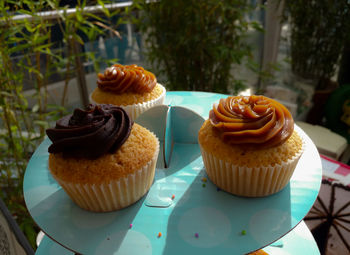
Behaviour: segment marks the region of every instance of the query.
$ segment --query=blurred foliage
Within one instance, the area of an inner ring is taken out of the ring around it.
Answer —
[[[247,43],[248,29],[258,30],[262,31],[261,25],[254,21],[248,21],[247,16],[253,8],[244,0],[225,0],[221,1],[211,0],[200,1],[192,0],[163,0],[154,2],[150,4],[143,0],[136,0],[133,5],[140,11],[138,16],[132,21],[136,23],[145,36],[146,44],[146,54],[158,77],[166,77],[164,82],[168,89],[173,90],[210,91],[224,93],[230,92],[235,93],[245,87],[242,80],[235,79],[233,68],[234,64],[239,65],[248,60],[250,67],[254,67],[251,47]]]
[[[290,0],[285,0],[285,6],[284,21],[288,20],[291,30],[291,65],[294,73],[304,78],[316,80],[316,86],[322,87],[327,84],[329,79],[336,73],[336,68],[344,48],[345,44],[349,42],[350,30],[350,3],[346,0],[320,0],[316,1]]]
[[[54,121],[66,114],[64,104],[68,83],[75,76],[77,67],[74,61],[75,57],[80,57],[92,62],[97,69],[100,61],[104,60],[94,58],[94,54],[81,52],[76,56],[71,47],[73,43],[78,43],[82,48],[86,40],[95,40],[100,35],[104,35],[106,31],[116,33],[115,27],[122,22],[120,18],[111,26],[110,20],[121,12],[120,10],[110,11],[105,8],[107,1],[97,0],[98,4],[103,7],[100,15],[86,12],[86,1],[78,1],[74,3],[75,15],[67,13],[69,6],[62,6],[62,1],[57,0],[37,1],[24,0],[16,1],[9,0],[0,2],[0,66],[0,123],[0,195],[30,242],[34,249],[36,236],[38,229],[26,209],[23,196],[23,179],[26,166],[32,154],[45,136],[45,129]],[[65,89],[61,99],[61,105],[49,105],[47,88],[48,84],[48,78],[55,73],[64,76]],[[23,92],[23,83],[27,79],[34,85],[35,91],[34,98],[36,103],[33,107],[29,107],[28,102]],[[58,11],[58,17],[51,19],[44,19],[39,13],[43,11]],[[27,15],[26,19],[15,19],[19,15]],[[58,33],[62,37],[58,40],[54,40]]]

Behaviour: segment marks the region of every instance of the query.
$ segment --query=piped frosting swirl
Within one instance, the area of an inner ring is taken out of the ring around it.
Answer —
[[[129,92],[143,94],[141,93],[151,92],[156,85],[157,84],[157,80],[154,74],[137,65],[126,65],[114,64],[113,66],[106,68],[103,74],[99,72],[97,82],[98,86],[101,90],[106,91],[112,92],[118,94]]]
[[[112,153],[118,149],[126,140],[129,136],[133,124],[125,110],[120,107],[105,104],[97,105],[90,104],[86,110],[75,109],[73,114],[67,115],[56,122],[56,127],[45,130],[52,143],[48,149],[49,153],[63,153],[64,156],[71,157],[79,157],[93,159],[98,157],[108,152]]]
[[[219,104],[214,105],[209,115],[211,124],[219,131],[223,140],[230,144],[241,145],[247,148],[268,148],[280,145],[290,137],[294,129],[294,121],[288,109],[280,103],[275,100],[262,96],[233,96],[220,100]]]

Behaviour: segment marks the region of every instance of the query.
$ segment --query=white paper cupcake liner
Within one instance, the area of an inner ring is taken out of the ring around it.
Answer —
[[[76,184],[68,182],[55,178],[72,200],[80,207],[87,210],[97,212],[106,212],[121,209],[130,205],[136,202],[145,195],[152,185],[154,177],[156,163],[159,151],[159,142],[158,142],[156,151],[153,157],[144,167],[125,177],[116,180],[112,180],[108,183],[104,184]]]
[[[119,107],[122,107],[129,115],[132,120],[134,120],[141,114],[147,110],[155,106],[163,104],[165,99],[166,91],[165,87],[158,83],[158,85],[160,85],[162,89],[162,93],[161,94],[158,98],[142,103],[135,104],[131,105],[125,105],[127,106],[122,105]],[[89,101],[90,99],[90,103],[97,104],[92,98],[90,93]]]
[[[132,120],[134,120],[141,114],[151,108],[157,105],[160,105],[164,103],[166,91],[164,87],[161,85],[163,91],[161,95],[157,98],[143,103],[136,104],[124,106],[120,106],[128,113]]]
[[[305,144],[303,141],[303,147],[298,153],[286,162],[272,166],[251,168],[244,166],[239,166],[223,161],[207,151],[200,146],[204,165],[209,178],[217,187],[235,195],[249,197],[261,197],[270,195],[278,192],[284,188],[288,183],[304,150]]]

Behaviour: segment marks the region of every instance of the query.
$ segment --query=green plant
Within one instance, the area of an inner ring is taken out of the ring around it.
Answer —
[[[250,46],[245,41],[249,27],[254,27],[261,30],[260,24],[253,22],[247,22],[246,17],[252,7],[244,0],[227,0],[223,1],[209,0],[202,1],[190,0],[181,0],[177,1],[167,0],[159,1],[149,4],[141,0],[134,2],[134,6],[140,10],[140,16],[134,19],[141,31],[145,33],[147,54],[148,59],[153,66],[158,77],[166,76],[166,81],[162,81],[169,89],[182,90],[193,90],[212,91],[226,93],[239,91],[244,85],[242,81],[234,79],[233,64],[242,64],[244,57],[252,58]]]
[[[86,1],[78,1],[75,10],[75,16],[67,13],[68,6],[60,6],[58,0],[42,1],[32,1],[28,0],[14,1],[0,1],[0,63],[1,67],[0,74],[0,195],[17,221],[23,231],[35,249],[35,240],[38,229],[26,209],[22,191],[23,178],[27,163],[35,149],[45,136],[45,129],[54,121],[67,112],[62,103],[67,95],[66,89],[61,99],[62,105],[49,105],[47,100],[48,96],[47,90],[50,76],[56,74],[64,77],[66,88],[70,79],[74,78],[77,70],[77,58],[91,59],[97,69],[101,59],[94,58],[93,54],[76,50],[84,45],[84,40],[96,40],[97,36],[105,34],[106,30],[118,33],[109,23],[109,19],[120,13],[120,9],[112,12],[105,8],[105,1],[98,1],[102,7],[104,18],[94,14],[86,12]],[[36,91],[34,96],[36,104],[31,108],[23,92],[24,81],[33,85]],[[60,11],[57,19],[49,20],[40,15],[40,12],[50,10]],[[63,43],[52,41],[52,34],[58,32],[62,33]],[[27,15],[26,19],[13,19],[13,15]],[[54,24],[59,24],[60,31],[53,32]]]
[[[350,5],[348,1],[344,0],[325,0],[313,1],[291,0],[285,0],[285,18],[289,18],[289,22],[291,31],[291,66],[294,73],[304,78],[316,80],[316,85],[321,88],[325,86],[329,79],[333,77],[336,72],[336,66],[341,56],[345,43],[349,41],[350,27],[349,21],[350,17]]]

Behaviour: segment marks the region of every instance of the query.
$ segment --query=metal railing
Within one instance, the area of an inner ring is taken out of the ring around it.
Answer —
[[[10,19],[13,21],[18,21],[26,19],[29,20],[33,20],[37,17],[39,17],[45,20],[56,19],[60,18],[64,14],[73,15],[77,12],[75,8],[69,8],[65,10],[59,10],[40,12],[38,13],[34,16],[26,14],[15,15]],[[132,5],[132,1],[128,1],[128,2],[117,3],[107,4],[103,7],[99,5],[92,6],[88,6],[84,8],[84,12],[89,13],[99,13],[103,12],[104,9],[112,10],[119,9],[131,6]]]

